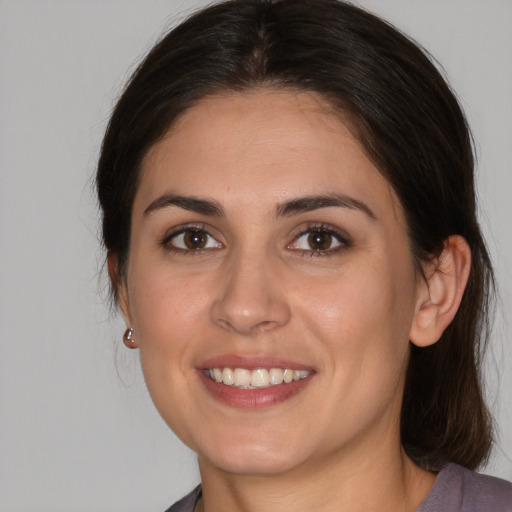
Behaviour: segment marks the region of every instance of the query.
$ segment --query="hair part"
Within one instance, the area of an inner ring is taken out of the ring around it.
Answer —
[[[205,96],[265,87],[316,92],[347,120],[369,158],[392,186],[406,215],[410,244],[418,266],[441,253],[444,241],[452,234],[462,235],[470,245],[472,256],[470,277],[458,314],[437,343],[427,348],[411,347],[401,418],[401,440],[408,453],[426,468],[437,469],[448,460],[473,469],[487,459],[492,441],[491,420],[483,399],[480,380],[482,355],[489,335],[494,282],[493,271],[477,219],[472,138],[464,114],[452,91],[425,51],[385,21],[349,3],[335,0],[229,0],[197,12],[165,36],[150,52],[132,76],[113,113],[104,138],[97,173],[97,189],[102,212],[103,240],[108,256],[116,259],[117,269],[113,278],[113,290],[123,277],[129,253],[132,206],[139,182],[143,160],[150,148],[169,131],[179,116]]]

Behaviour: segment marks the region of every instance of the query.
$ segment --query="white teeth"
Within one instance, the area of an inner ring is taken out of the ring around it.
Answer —
[[[244,368],[213,368],[204,372],[214,381],[230,386],[233,386],[245,389],[263,388],[284,383],[289,383],[303,379],[309,376],[311,372],[307,370],[297,370],[276,368],[266,369],[261,368],[253,370],[249,370]]]
[[[300,380],[307,377],[309,373],[307,370],[294,370],[293,376],[293,380],[295,381]]]
[[[249,370],[240,368],[236,368],[234,371],[234,385],[237,386],[247,386],[251,385],[251,373],[253,373]]]
[[[294,374],[293,370],[289,369],[285,369],[283,373],[283,379],[285,383],[289,383],[292,382],[293,378],[293,374]]]
[[[252,372],[251,381],[251,386],[256,387],[265,387],[269,385],[270,380],[268,371],[265,369],[257,369]]]
[[[229,368],[224,368],[222,372],[222,382],[227,385],[233,385],[234,383],[234,372]]]
[[[270,370],[269,374],[270,380],[270,384],[275,385],[281,384],[283,381],[283,370],[274,368]]]

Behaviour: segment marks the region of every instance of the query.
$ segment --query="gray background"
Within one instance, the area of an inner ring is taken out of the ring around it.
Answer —
[[[128,352],[121,343],[123,323],[109,312],[105,297],[106,284],[98,242],[97,213],[91,186],[100,139],[112,105],[133,66],[163,30],[201,2],[150,0],[67,1],[63,0],[0,0],[0,45],[1,67],[0,100],[1,315],[0,338],[0,511],[160,511],[198,482],[194,455],[180,445],[155,413],[140,375],[137,352]],[[497,269],[502,301],[487,369],[488,395],[498,421],[498,446],[486,471],[512,480],[512,314],[512,217],[510,208],[512,185],[512,4],[511,0],[368,0],[360,2],[399,26],[427,47],[442,63],[467,112],[477,140],[479,159],[479,189],[482,219]]]

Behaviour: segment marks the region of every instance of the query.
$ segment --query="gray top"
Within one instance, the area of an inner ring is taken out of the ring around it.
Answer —
[[[440,471],[430,492],[416,512],[512,512],[512,483],[501,479],[476,473],[455,464],[448,464]],[[169,508],[166,512],[193,512],[194,508],[201,496],[201,489],[199,485],[196,489]]]
[[[512,483],[501,479],[476,473],[455,464],[449,464],[440,471],[430,492],[416,512],[512,512]]]

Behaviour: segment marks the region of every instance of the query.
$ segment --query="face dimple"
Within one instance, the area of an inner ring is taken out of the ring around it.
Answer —
[[[402,210],[387,182],[367,158],[348,128],[312,94],[266,91],[204,99],[184,114],[171,131],[148,152],[134,205],[126,293],[130,307],[124,309],[136,331],[147,387],[162,417],[185,442],[214,465],[229,471],[265,473],[279,472],[359,446],[364,431],[366,447],[389,436],[399,443],[398,433],[389,427],[398,423],[410,327],[415,305],[415,275]],[[203,371],[213,369],[311,370],[312,378],[299,379],[295,393],[278,392],[285,384],[253,389],[232,389],[229,394],[210,390],[215,381]],[[254,393],[254,403],[273,404],[251,410],[242,393]]]

